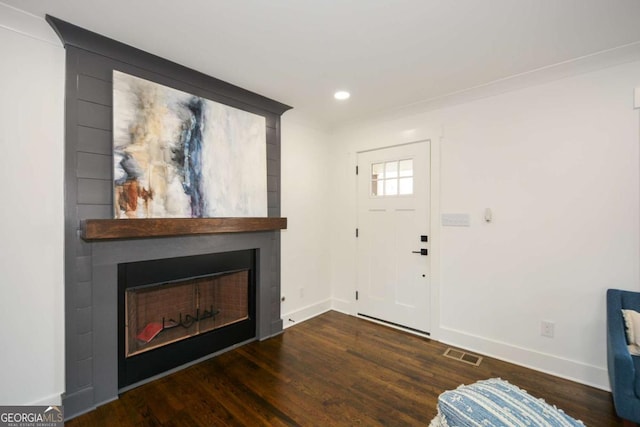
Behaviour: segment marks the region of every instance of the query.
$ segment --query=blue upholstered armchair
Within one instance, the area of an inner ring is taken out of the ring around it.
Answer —
[[[631,356],[628,349],[624,320],[620,309],[632,309],[640,312],[640,292],[635,292],[612,289],[608,289],[607,294],[607,348],[608,372],[616,413],[624,420],[640,423],[640,356]]]

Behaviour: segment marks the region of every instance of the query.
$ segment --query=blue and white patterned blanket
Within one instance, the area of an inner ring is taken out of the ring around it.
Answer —
[[[535,398],[512,384],[498,378],[493,378],[445,392],[439,396],[438,407],[438,415],[431,423],[431,427],[572,427],[577,426],[584,427],[583,423],[567,415],[561,410],[545,402],[541,399]]]

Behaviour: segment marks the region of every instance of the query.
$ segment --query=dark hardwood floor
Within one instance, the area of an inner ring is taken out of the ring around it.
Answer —
[[[486,357],[478,368],[443,356],[446,345],[332,311],[288,329],[281,335],[262,342],[254,342],[204,362],[122,394],[120,399],[67,422],[66,427],[91,426],[254,426],[262,425],[285,426],[356,426],[427,425],[435,415],[438,395],[447,390],[482,379],[500,377],[555,405],[592,427],[619,426],[623,425],[614,414],[610,393]]]

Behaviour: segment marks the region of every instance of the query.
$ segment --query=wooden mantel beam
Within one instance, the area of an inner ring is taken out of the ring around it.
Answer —
[[[81,222],[81,237],[85,240],[92,241],[99,240],[130,239],[208,234],[250,232],[279,230],[287,228],[287,218],[274,217],[256,218],[232,217],[234,218],[182,218],[160,219],[89,219]]]

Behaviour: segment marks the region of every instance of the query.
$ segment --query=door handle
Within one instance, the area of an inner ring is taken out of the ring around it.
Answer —
[[[428,249],[423,248],[418,251],[412,251],[412,253],[419,254],[423,256],[427,256],[428,254]]]

